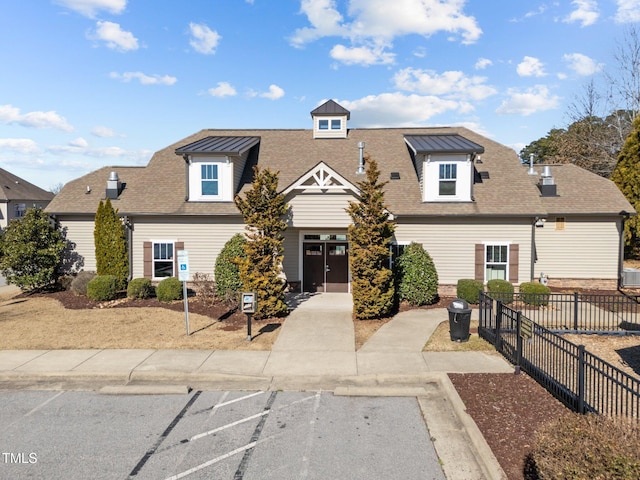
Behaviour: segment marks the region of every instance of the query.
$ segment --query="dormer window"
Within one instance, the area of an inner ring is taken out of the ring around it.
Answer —
[[[350,116],[350,112],[342,107],[331,99],[311,112],[314,123],[314,138],[347,138],[347,121]]]
[[[203,196],[219,196],[219,187],[218,164],[205,164],[201,166],[201,191]]]
[[[439,165],[439,196],[456,196],[457,165],[455,163],[443,163]]]

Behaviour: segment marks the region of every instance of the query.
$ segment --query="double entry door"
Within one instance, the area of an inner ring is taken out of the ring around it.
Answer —
[[[334,242],[326,242],[319,241],[315,242],[303,242],[303,289],[307,292],[349,292],[348,243]]]

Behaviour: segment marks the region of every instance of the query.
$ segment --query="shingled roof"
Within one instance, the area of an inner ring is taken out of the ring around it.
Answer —
[[[30,200],[39,201],[48,201],[55,197],[53,193],[36,186],[5,170],[0,168],[0,200],[5,202],[10,201]]]
[[[392,172],[399,174],[400,180],[391,180],[385,186],[385,198],[389,209],[396,217],[409,216],[542,216],[555,212],[569,214],[615,214],[633,209],[613,183],[587,171],[570,165],[554,170],[559,196],[552,198],[541,196],[533,178],[521,164],[515,151],[463,127],[440,127],[436,128],[406,128],[350,129],[346,139],[313,139],[313,130],[291,129],[248,130],[202,130],[155,153],[146,167],[106,167],[68,183],[49,205],[47,211],[54,213],[94,214],[100,199],[105,198],[106,183],[110,171],[115,170],[126,187],[113,203],[121,214],[160,215],[240,215],[233,202],[185,202],[187,174],[184,159],[176,152],[186,152],[189,147],[222,138],[260,138],[259,143],[252,147],[238,193],[250,188],[252,164],[279,172],[279,188],[283,191],[322,161],[355,186],[365,177],[356,173],[359,157],[358,142],[365,142],[365,153],[378,162],[382,180],[389,180]],[[475,164],[477,182],[473,187],[474,202],[422,202],[419,180],[406,138],[435,135],[464,139],[467,146],[474,144],[483,148],[482,163]]]

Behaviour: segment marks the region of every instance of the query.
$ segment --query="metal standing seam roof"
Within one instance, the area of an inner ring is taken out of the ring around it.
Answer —
[[[432,135],[405,135],[406,141],[417,154],[457,153],[465,153],[469,154],[476,153],[484,153],[484,147],[473,142],[457,134],[436,134]]]
[[[223,155],[237,156],[243,154],[260,141],[260,136],[209,136],[202,139],[179,148],[174,151],[177,155],[192,154],[202,154],[213,153]]]
[[[346,115],[348,121],[350,118],[350,111],[349,111],[332,100],[329,100],[315,109],[310,112],[312,117],[315,116]]]

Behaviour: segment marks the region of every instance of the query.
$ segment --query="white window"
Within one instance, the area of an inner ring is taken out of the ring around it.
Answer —
[[[15,205],[15,218],[21,218],[25,216],[26,212],[26,204],[22,203]]]
[[[324,119],[320,119],[318,125],[319,130],[328,130],[329,126],[329,120]]]
[[[331,129],[334,130],[339,130],[342,128],[340,119],[332,119],[331,122]]]
[[[219,181],[218,164],[202,164],[201,167],[201,194],[204,196],[219,196]]]
[[[174,242],[153,242],[153,278],[161,278],[174,276]]]
[[[447,164],[439,164],[439,196],[456,196],[457,165],[454,163],[449,163]]]
[[[508,280],[507,279],[509,246],[505,244],[487,244],[485,247],[485,281],[496,279]]]
[[[393,267],[398,257],[403,253],[405,249],[409,244],[407,243],[391,243],[389,247],[390,249],[389,268],[393,269]]]

